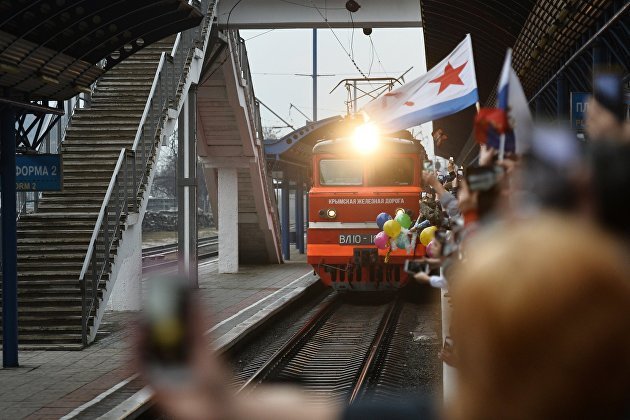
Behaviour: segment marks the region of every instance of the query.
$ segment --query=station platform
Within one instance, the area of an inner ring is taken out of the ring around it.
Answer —
[[[134,345],[134,322],[138,317],[139,312],[107,312],[95,343],[80,351],[20,351],[20,368],[10,369],[0,369],[0,418],[20,419],[83,418],[94,418],[103,414],[103,408],[96,412],[94,407],[102,404],[117,389],[124,394],[126,385],[138,381],[132,360]],[[199,263],[199,296],[208,314],[206,321],[207,333],[213,335],[215,347],[228,348],[247,332],[317,284],[318,278],[312,274],[312,268],[305,263],[305,256],[294,252],[292,261],[279,265],[255,266],[241,266],[238,274],[217,274],[217,259]],[[140,382],[126,392],[130,396],[142,386]]]

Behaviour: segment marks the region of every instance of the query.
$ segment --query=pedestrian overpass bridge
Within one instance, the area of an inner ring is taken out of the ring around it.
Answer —
[[[60,137],[59,149],[64,161],[63,191],[44,193],[38,201],[37,211],[20,213],[18,221],[19,344],[23,348],[52,349],[80,349],[94,340],[105,309],[135,310],[140,308],[142,224],[162,144],[178,129],[179,155],[177,177],[180,211],[180,271],[196,280],[196,171],[198,157],[201,161],[220,238],[218,269],[224,273],[237,273],[239,264],[282,263],[281,236],[279,214],[272,175],[284,177],[267,165],[258,104],[255,97],[245,44],[236,30],[220,30],[216,27],[217,15],[216,2],[202,0],[196,6],[204,17],[200,26],[147,46],[118,64],[98,79],[90,94],[68,102],[69,117]],[[305,172],[298,171],[300,186],[296,188],[304,195]]]

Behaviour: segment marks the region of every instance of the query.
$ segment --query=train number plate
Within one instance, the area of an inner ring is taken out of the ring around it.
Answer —
[[[339,245],[371,245],[374,243],[374,239],[375,235],[367,234],[339,234]]]

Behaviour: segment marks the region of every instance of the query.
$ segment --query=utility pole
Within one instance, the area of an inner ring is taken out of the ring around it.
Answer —
[[[315,27],[313,30],[313,48],[312,46],[313,54],[312,64],[313,66],[312,74],[313,80],[313,122],[317,121],[317,61],[317,30]]]

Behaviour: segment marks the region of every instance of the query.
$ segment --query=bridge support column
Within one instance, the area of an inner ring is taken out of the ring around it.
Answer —
[[[112,278],[116,279],[110,298],[106,300],[108,309],[116,311],[136,311],[142,309],[142,223],[136,215],[137,221],[128,225],[124,233],[124,239],[117,250],[117,262],[112,273]]]
[[[1,233],[2,239],[1,243],[2,259],[2,289],[3,367],[18,367],[18,310],[17,287],[17,239],[16,206],[16,147],[15,128],[16,120],[15,111],[10,108],[5,108],[0,113],[0,144],[1,208]]]
[[[177,173],[178,219],[178,270],[180,275],[186,277],[193,288],[198,288],[198,256],[197,239],[198,235],[197,216],[197,181],[196,118],[197,114],[196,103],[196,86],[192,85],[189,90],[187,97],[180,112],[178,124],[178,150]]]
[[[283,171],[283,176],[281,190],[281,242],[283,258],[286,260],[290,260],[290,184],[289,178],[286,171]]]
[[[296,246],[300,254],[304,254],[304,195],[303,180],[301,174],[298,174],[296,181],[295,207],[296,239]]]
[[[236,168],[218,168],[218,227],[219,243],[218,250],[219,254],[218,267],[218,273],[238,273],[238,173]]]

